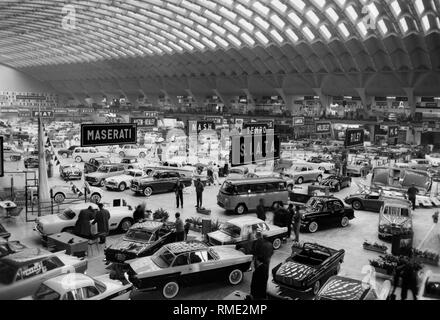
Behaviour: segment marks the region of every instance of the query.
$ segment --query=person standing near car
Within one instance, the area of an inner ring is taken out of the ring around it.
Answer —
[[[104,205],[102,203],[98,203],[99,210],[96,214],[95,218],[92,224],[97,224],[98,233],[100,238],[100,244],[105,244],[106,242],[106,236],[108,235],[109,231],[109,224],[110,214],[108,210],[104,209]]]
[[[410,187],[407,192],[409,201],[410,201],[412,205],[412,209],[415,210],[416,195],[419,193],[419,190],[416,188],[414,182]]]
[[[301,223],[302,217],[301,215],[299,206],[296,206],[295,211],[293,217],[293,229],[295,234],[295,238],[294,240],[295,242],[299,242],[299,238]]]
[[[143,204],[138,205],[135,210],[133,214],[133,219],[135,223],[139,222],[145,219],[145,210],[146,206],[145,203],[141,203]]]
[[[196,197],[197,203],[196,207],[198,208],[202,208],[202,199],[204,188],[203,184],[200,179],[201,178],[197,178],[196,182],[195,180]]]
[[[290,203],[287,210],[286,224],[288,231],[287,229],[287,233],[289,240],[291,237],[292,227],[294,215],[295,215],[295,210],[293,204],[294,203]]]
[[[183,208],[183,190],[185,186],[184,185],[180,179],[179,177],[174,187],[174,190],[176,198],[176,207],[179,208],[179,199],[181,208]]]
[[[92,236],[91,229],[90,221],[94,219],[95,215],[95,211],[92,206],[90,206],[86,209],[81,210],[78,216],[78,218],[75,224],[74,231],[75,235],[87,239],[91,239]]]
[[[264,204],[264,200],[265,199],[261,198],[259,199],[259,203],[256,209],[257,217],[258,218],[261,220],[265,221],[266,219],[266,212]]]
[[[178,211],[175,215],[176,221],[175,219],[176,237],[176,242],[182,241],[186,240],[184,239],[185,237],[184,224],[181,218],[180,219],[180,214]]]
[[[251,285],[250,290],[250,295],[252,300],[263,300],[267,299],[267,285],[269,277],[269,265],[263,261],[261,259],[257,258],[254,263],[254,271],[252,275]]]

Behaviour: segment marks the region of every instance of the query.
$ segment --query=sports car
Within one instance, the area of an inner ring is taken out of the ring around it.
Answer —
[[[81,273],[69,273],[48,279],[42,283],[32,296],[28,296],[23,300],[126,300],[128,299],[133,286],[127,281],[124,283],[118,280],[111,280],[109,274],[102,275],[94,278]]]
[[[89,202],[90,203],[83,203],[72,205],[67,208],[61,213],[57,214],[42,216],[37,218],[35,228],[40,234],[44,241],[46,240],[48,235],[50,235],[62,232],[73,232],[80,211],[86,209],[90,206],[96,212],[98,209],[97,204]],[[127,202],[122,199],[114,199],[112,207],[108,204],[104,206],[110,213],[109,227],[110,231],[118,229],[122,232],[127,232],[133,223],[133,208],[125,203]],[[90,220],[94,219],[93,215]]]
[[[106,262],[124,263],[127,260],[148,256],[152,254],[165,244],[173,242],[175,239],[175,230],[174,223],[166,223],[148,220],[146,221],[134,224],[129,230],[121,239],[110,245],[104,250]]]
[[[339,175],[332,175],[322,180],[320,183],[321,186],[329,186],[331,191],[335,191],[337,192],[344,188],[349,187],[350,187],[352,179],[351,177]]]
[[[26,169],[29,168],[38,168],[39,166],[39,158],[37,157],[32,156],[30,157],[26,157],[24,160],[24,166]]]
[[[235,246],[215,246],[211,247],[204,243],[199,241],[186,241],[168,244],[164,246],[152,256],[127,261],[130,267],[128,271],[128,279],[137,289],[151,289],[161,290],[164,297],[168,299],[176,297],[181,286],[190,286],[199,283],[204,283],[217,281],[223,278],[233,285],[239,284],[243,279],[243,273],[249,270],[253,257],[235,249]]]
[[[59,185],[52,187],[51,191],[55,203],[62,203],[66,199],[76,199],[80,198],[84,199],[84,192],[88,193],[87,194],[87,199],[94,203],[98,203],[102,198],[102,190],[96,187],[92,187],[85,181],[84,187],[80,189],[75,185]]]
[[[62,252],[53,253],[39,248],[28,248],[13,254],[0,258],[0,300],[13,300],[22,298],[33,294],[40,284],[46,280],[64,273],[72,273],[70,272],[84,273],[87,268],[87,261],[76,257],[67,255]]]
[[[332,162],[325,161],[323,158],[319,157],[312,157],[307,161],[313,168],[327,173],[333,171],[335,168],[335,164]]]
[[[379,296],[374,287],[367,283],[359,280],[338,276],[331,276],[318,293],[315,298],[315,300],[342,300],[346,301],[348,300],[352,301],[357,300],[383,300],[387,297],[389,292],[389,288],[385,287],[384,292]]]
[[[82,172],[80,168],[75,164],[69,164],[67,165],[61,165],[59,169],[60,175],[60,177],[64,180],[72,180],[76,179],[81,180],[82,174]]]
[[[383,195],[382,197],[379,193],[369,192],[362,193],[350,195],[344,199],[344,202],[352,206],[353,210],[363,210],[375,212],[379,212],[384,202]]]
[[[279,264],[272,270],[273,282],[278,285],[278,297],[295,297],[296,291],[309,292],[316,295],[324,282],[330,277],[338,274],[345,255],[345,249],[337,250],[316,244],[310,243],[304,243],[302,247],[294,251],[290,257],[284,262]]]
[[[0,238],[0,258],[5,256],[11,254],[27,249],[27,247],[18,241],[7,241]]]
[[[359,160],[359,159],[347,165],[346,169],[347,175],[352,176],[361,176],[362,169],[365,173],[369,173],[372,169],[374,167],[372,167],[370,159],[365,159]]]

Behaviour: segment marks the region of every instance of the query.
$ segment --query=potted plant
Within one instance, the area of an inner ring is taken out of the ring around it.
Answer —
[[[169,215],[169,213],[165,210],[162,208],[158,208],[153,214],[153,219],[157,221],[165,222],[168,221]]]
[[[418,262],[427,264],[435,266],[439,266],[440,255],[433,252],[427,250],[423,251],[417,249],[413,249],[413,253],[415,257]]]
[[[363,246],[364,249],[366,250],[373,251],[381,253],[386,253],[387,249],[388,249],[387,246],[383,245],[384,244],[373,243],[373,244],[367,241],[364,241]]]

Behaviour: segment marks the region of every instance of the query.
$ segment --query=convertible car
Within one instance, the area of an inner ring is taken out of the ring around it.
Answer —
[[[102,195],[102,190],[96,187],[92,187],[86,182],[84,182],[84,186],[80,189],[75,185],[69,185],[67,184],[63,185],[59,185],[52,187],[51,191],[53,196],[54,202],[58,203],[62,203],[66,199],[73,199],[84,198],[84,190],[87,194],[87,198],[92,202],[97,203],[101,201]]]
[[[118,280],[114,280],[110,279],[109,274],[102,275],[94,278],[81,273],[67,273],[47,280],[42,283],[32,296],[28,296],[22,300],[128,300],[133,285],[127,281],[124,283]]]
[[[349,225],[349,221],[355,218],[353,208],[345,207],[342,201],[334,197],[311,197],[300,212],[303,217],[301,221],[301,229],[306,230],[311,233],[315,233],[319,229],[321,225],[338,225],[344,228]]]
[[[308,292],[316,295],[324,282],[330,277],[338,274],[345,255],[345,250],[337,250],[316,244],[310,243],[304,243],[301,249],[295,251],[285,262],[279,264],[272,270],[273,282],[278,285],[278,296],[281,298],[291,298],[297,294],[297,291]]]
[[[33,294],[40,284],[47,279],[60,275],[60,274],[73,272],[84,273],[87,268],[87,261],[79,258],[67,255],[62,252],[52,253],[42,249],[34,248],[29,248],[16,253],[8,255],[0,259],[0,300],[13,300],[22,298]]]
[[[80,168],[75,164],[69,164],[65,165],[61,165],[59,169],[60,175],[60,177],[64,180],[68,180],[68,181],[76,179],[81,181],[82,176],[82,172]]]
[[[315,298],[315,300],[345,300],[343,301],[352,300],[350,301],[359,300],[384,300],[384,298],[380,298],[376,291],[370,284],[354,279],[338,276],[331,276],[318,293]],[[384,297],[388,296],[388,292],[384,292]]]
[[[362,193],[350,195],[344,199],[344,202],[352,206],[353,210],[363,210],[375,212],[379,212],[384,202],[384,198],[381,194],[373,192],[362,192]]]
[[[110,245],[104,250],[106,262],[122,263],[128,260],[148,256],[155,252],[164,245],[175,241],[175,230],[174,223],[166,223],[154,221],[144,221],[133,225],[125,235],[118,241]]]
[[[164,246],[152,256],[126,261],[130,266],[128,273],[129,280],[137,289],[156,289],[161,290],[164,297],[168,299],[176,297],[181,286],[189,286],[201,283],[217,281],[223,278],[233,285],[239,284],[243,279],[243,273],[249,270],[253,257],[235,249],[235,246],[215,246],[211,247],[204,243],[199,241],[187,241],[168,244]]]
[[[352,181],[351,177],[339,175],[331,175],[325,179],[320,182],[321,187],[322,186],[329,186],[331,191],[335,191],[337,192],[344,188],[346,188],[350,187]]]

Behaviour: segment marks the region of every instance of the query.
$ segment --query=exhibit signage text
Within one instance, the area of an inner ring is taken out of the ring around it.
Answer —
[[[303,117],[293,117],[293,126],[304,126],[305,124],[305,118]]]
[[[327,134],[331,133],[331,123],[329,122],[326,122],[322,123],[316,123],[316,133],[321,134]]]
[[[40,111],[32,111],[32,116],[34,117],[49,118],[53,118],[54,116],[54,112],[51,110],[42,110]]]
[[[364,130],[362,129],[347,129],[346,132],[345,138],[345,142],[344,144],[346,148],[363,146],[364,144]]]
[[[231,137],[231,144],[230,155],[231,167],[234,167],[249,164],[253,164],[265,161],[275,160],[280,158],[280,141],[277,135],[273,134],[256,134],[250,135],[244,134],[246,135],[235,135]]]
[[[244,123],[243,126],[244,131],[241,133],[250,135],[255,134],[265,134],[267,133],[268,125],[265,123],[260,123],[257,122],[253,123]]]
[[[137,125],[134,123],[126,124],[116,123],[111,124],[81,124],[81,147],[90,146],[114,145],[125,144],[133,144],[137,143]]]
[[[399,127],[397,126],[390,126],[388,130],[388,134],[389,138],[393,138],[398,137],[398,131]]]

